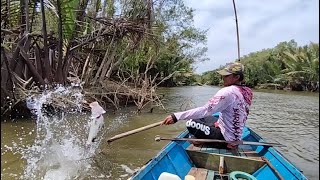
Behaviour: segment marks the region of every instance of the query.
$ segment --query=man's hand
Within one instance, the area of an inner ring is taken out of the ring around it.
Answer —
[[[167,116],[163,122],[162,121],[161,125],[167,125],[174,124],[174,121],[171,115],[170,115],[168,116]]]

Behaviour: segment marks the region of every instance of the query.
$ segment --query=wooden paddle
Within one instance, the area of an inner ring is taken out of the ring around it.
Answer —
[[[266,146],[270,146],[268,147],[275,146],[281,147],[286,146],[278,143],[276,143],[261,142],[243,141],[228,141],[213,139],[206,139],[188,138],[165,138],[158,136],[156,136],[155,139],[157,141],[163,140],[176,141],[189,141],[206,142],[211,142],[224,143],[228,143],[236,145],[241,145],[241,144],[245,145],[249,145]]]
[[[116,140],[130,135],[135,134],[139,132],[141,132],[145,130],[150,129],[155,127],[160,126],[163,121],[161,121],[156,123],[155,123],[145,126],[129,131],[116,135],[111,138],[107,139],[107,142],[110,143]]]
[[[265,158],[265,157],[261,157],[263,161],[265,161],[270,168],[274,171],[276,175],[280,180],[284,180],[284,179],[279,172],[280,171],[277,171],[275,167],[269,162],[270,161]]]

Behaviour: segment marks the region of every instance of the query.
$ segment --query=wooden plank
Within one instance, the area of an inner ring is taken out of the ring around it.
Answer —
[[[232,149],[230,150],[232,154],[232,155],[236,156],[240,156],[240,154],[238,150],[238,148],[236,149]]]
[[[222,149],[211,147],[207,145],[203,145],[200,149],[201,152],[213,153],[229,155],[240,156],[239,151],[238,153],[238,149]],[[199,147],[193,146],[195,145],[190,145],[188,149],[189,150],[199,150]],[[244,154],[243,154],[244,156],[246,155]]]
[[[189,175],[190,175],[194,177],[195,177],[196,180],[206,180],[208,171],[207,169],[199,168],[192,167],[188,174]]]
[[[195,177],[197,169],[198,168],[192,167],[188,173],[188,175],[191,175]]]
[[[198,167],[197,174],[195,177],[196,180],[206,180],[208,170],[207,169],[199,168]]]
[[[188,150],[199,151],[208,153],[212,153],[228,155],[238,156],[251,158],[261,160],[261,156],[255,151],[253,151],[251,146],[247,145],[242,145],[240,146],[236,149],[230,149],[232,150],[227,149],[223,149],[215,148],[205,145],[199,146],[195,146],[192,144],[186,149]]]
[[[206,153],[198,151],[190,151],[186,150],[190,158],[197,168],[204,168],[210,170],[218,171],[219,169],[220,156],[224,156],[225,168],[225,172],[228,173],[236,170],[246,172],[250,174],[254,173],[257,170],[265,164],[265,162],[261,160],[252,159],[243,157],[232,156],[228,155],[224,155],[213,153]]]
[[[208,170],[207,176],[206,180],[214,180],[215,172],[212,170]]]
[[[248,155],[245,154],[243,149],[239,146],[238,148],[238,152],[240,157],[246,157]]]
[[[255,151],[246,149],[238,148],[238,151],[241,157],[244,157],[252,159],[261,160],[261,156]]]
[[[255,159],[262,160],[260,155],[255,151],[243,151],[243,153],[245,153],[248,159],[249,158]]]
[[[251,147],[253,146],[247,145],[242,145],[238,147],[242,148],[241,149],[242,156],[246,156],[246,157],[254,159],[258,159],[261,160],[261,156]]]
[[[255,151],[248,151],[244,150],[243,153],[245,153],[247,157],[260,157],[260,155]]]
[[[201,152],[210,153],[212,153],[214,150],[215,152],[220,151],[218,149],[210,147],[210,146],[205,145],[205,147],[204,145],[201,149]],[[208,163],[210,163],[209,161]]]
[[[200,151],[210,153],[219,153],[219,149],[217,148],[212,147],[209,145],[204,144],[200,146],[195,146],[192,144],[190,144],[188,148],[187,149],[187,150]]]

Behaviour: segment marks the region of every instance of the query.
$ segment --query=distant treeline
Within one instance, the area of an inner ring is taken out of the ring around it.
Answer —
[[[242,57],[240,61],[245,65],[245,82],[249,87],[264,88],[289,89],[296,91],[319,91],[319,43],[310,43],[304,46],[298,46],[294,40],[287,42],[281,42],[276,47],[269,49],[264,49],[260,51],[251,53]],[[220,85],[222,81],[220,76],[216,71],[222,68],[222,67],[216,70],[205,72],[201,77],[197,77],[201,84]]]

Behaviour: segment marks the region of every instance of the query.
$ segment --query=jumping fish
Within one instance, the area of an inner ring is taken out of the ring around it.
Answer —
[[[89,105],[91,108],[91,120],[89,123],[90,128],[89,131],[89,135],[86,144],[88,145],[95,141],[98,133],[102,128],[104,124],[104,119],[103,114],[107,112],[100,106],[98,102],[95,101],[95,102],[90,103]]]

